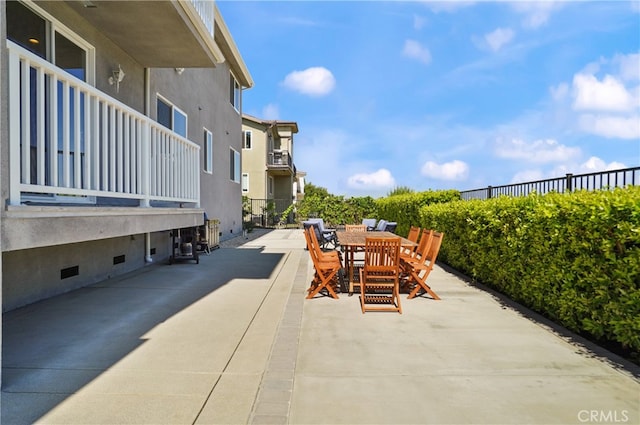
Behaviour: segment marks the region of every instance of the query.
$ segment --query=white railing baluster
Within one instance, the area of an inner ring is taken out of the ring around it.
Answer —
[[[115,108],[111,105],[109,105],[109,122],[110,132],[108,140],[109,146],[109,181],[108,190],[113,192],[117,191],[116,184],[116,140],[117,136],[116,121],[116,113]]]
[[[81,118],[82,114],[81,113],[82,105],[79,87],[73,87],[74,93],[74,117],[73,124],[74,122],[73,147],[73,168],[72,168],[74,180],[72,187],[77,188],[82,188],[81,179],[82,175],[81,170],[81,157],[82,153],[81,148]]]
[[[58,157],[59,143],[59,123],[58,118],[59,116],[57,107],[49,107],[50,115],[50,139],[48,144],[49,150],[49,161],[51,169],[49,176],[51,186],[56,187],[60,186]],[[51,74],[49,90],[50,105],[58,105],[58,79],[55,74]]]
[[[100,153],[99,110],[99,104],[98,100],[95,96],[91,96],[91,135],[90,139],[87,142],[87,152],[88,162],[92,163],[91,171],[88,173],[91,180],[88,189],[93,190],[99,190],[100,168]]]
[[[22,65],[22,76],[21,78],[23,83],[21,92],[22,100],[23,98],[21,111],[23,119],[21,124],[21,138],[22,142],[21,157],[21,165],[22,169],[21,178],[21,182],[26,183],[31,183],[30,178],[30,145],[31,141],[30,124],[31,115],[30,106],[31,102],[27,101],[30,97],[30,84],[24,84],[24,82],[30,82],[30,62],[26,59]]]
[[[36,184],[41,185],[46,185],[46,170],[45,165],[46,161],[45,134],[45,114],[46,110],[45,105],[45,80],[46,76],[44,70],[38,67],[37,72],[37,84],[36,107],[37,112],[36,129],[36,147],[37,161]]]
[[[101,138],[101,180],[99,188],[102,191],[108,191],[109,188],[108,184],[109,180],[108,169],[109,171],[108,154],[109,150],[108,149],[108,105],[104,102],[100,102],[101,106],[102,125]]]
[[[9,205],[20,205],[21,201],[20,182],[20,178],[21,168],[14,165],[20,163],[20,144],[21,138],[20,101],[21,90],[20,83],[20,58],[16,53],[10,51],[8,57],[8,93],[9,97],[8,102],[8,107],[9,119],[8,118],[9,131]]]
[[[66,80],[62,82],[62,144],[63,142],[62,151],[62,156],[63,186],[68,188],[71,187],[70,180],[70,112],[69,89],[69,84]]]
[[[19,205],[23,198],[38,194],[39,200],[56,202],[56,195],[63,195],[138,199],[141,206],[150,206],[151,201],[156,200],[199,205],[199,146],[158,124],[154,121],[12,42],[7,40],[8,55],[9,155],[9,205]]]

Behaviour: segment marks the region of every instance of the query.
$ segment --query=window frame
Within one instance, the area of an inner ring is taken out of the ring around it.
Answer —
[[[229,88],[230,102],[234,109],[238,112],[240,112],[241,106],[241,89],[240,85],[234,76],[230,71],[229,75],[230,77],[230,81]]]
[[[186,139],[188,139],[188,115],[181,109],[175,105],[175,104],[159,93],[156,93],[156,114],[155,121],[177,134]],[[171,124],[172,125],[168,126],[159,120],[158,111],[158,102],[161,102],[170,107],[171,111]],[[180,115],[184,117],[184,135],[176,130],[176,114]]]
[[[213,174],[213,133],[208,129],[203,127],[204,137],[204,142],[203,140],[204,148],[204,155],[203,171],[209,174]]]
[[[246,150],[251,150],[252,148],[252,130],[246,130],[244,131],[243,132],[243,149]],[[249,142],[247,144],[247,138]]]
[[[229,165],[230,170],[229,177],[232,182],[240,184],[241,182],[241,170],[240,153],[232,147],[230,147],[230,161]]]

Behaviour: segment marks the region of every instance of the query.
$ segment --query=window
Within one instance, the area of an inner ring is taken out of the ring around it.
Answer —
[[[230,75],[230,102],[234,108],[238,111],[240,110],[240,103],[241,93],[240,86],[232,74],[228,74]]]
[[[175,106],[159,95],[157,97],[157,122],[172,130],[176,133],[183,137],[187,138],[187,115]]]
[[[240,166],[240,153],[236,151],[232,148],[230,148],[230,179],[236,183],[240,183],[240,175],[241,171]]]
[[[213,138],[212,133],[205,128],[204,131],[204,171],[208,173],[212,173],[213,169]]]
[[[269,195],[273,195],[274,187],[274,178],[271,176],[269,176],[268,181],[268,193]]]
[[[249,174],[247,173],[243,173],[242,176],[242,180],[241,184],[242,188],[242,192],[248,192],[249,190]]]
[[[244,131],[243,136],[243,149],[251,149],[252,137],[252,131]]]
[[[70,84],[66,89],[62,79],[56,82],[49,76],[45,77],[43,90],[38,82],[37,70],[31,66],[28,76],[31,110],[30,116],[21,116],[20,121],[27,121],[30,128],[30,140],[20,141],[30,145],[30,182],[46,185],[63,185],[69,187],[86,188],[89,183],[86,179],[86,150],[85,119],[86,101],[84,92],[77,95],[77,88]],[[34,4],[27,5],[17,1],[11,1],[6,3],[7,38],[17,44],[82,81],[93,84],[94,80],[94,61],[95,51],[93,47],[54,18]],[[36,197],[44,201],[60,201],[94,203],[96,197],[27,194],[31,198]],[[35,112],[35,106],[43,97],[47,107],[56,109],[57,131],[53,130],[52,116],[46,111],[44,121],[40,121]],[[53,158],[48,153],[43,156],[36,139],[41,126],[46,140],[45,153],[49,148],[58,154]],[[56,90],[57,104],[47,103],[52,90]],[[44,172],[38,172],[38,159],[43,157]],[[67,135],[63,133],[65,125],[68,129]]]

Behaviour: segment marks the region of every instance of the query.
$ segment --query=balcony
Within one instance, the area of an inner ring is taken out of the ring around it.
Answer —
[[[8,40],[9,59],[10,205],[19,205],[25,196],[41,195],[52,196],[121,198],[138,200],[141,206],[149,206],[152,201],[199,204],[199,146],[176,134],[163,126],[9,41]]]
[[[215,2],[211,0],[147,1],[78,0],[65,2],[93,26],[113,41],[144,67],[212,67],[225,60],[214,39],[214,30]]]
[[[269,171],[273,171],[281,175],[289,175],[294,173],[294,167],[293,163],[292,158],[288,151],[284,150],[273,150],[268,152],[267,163],[267,167]]]
[[[93,217],[91,226],[101,222],[100,237],[109,237],[160,230],[197,224],[201,220],[199,166],[200,147],[129,107],[13,43],[7,40],[8,58],[9,161],[7,210],[3,224],[3,249],[59,243],[64,239],[52,229],[45,237],[42,232],[29,244],[26,234],[19,235],[19,222],[25,218],[46,220],[53,218],[68,217],[62,225],[77,229],[81,219]],[[81,235],[68,236],[67,241],[80,241],[96,237],[94,228]],[[117,222],[127,215],[132,225],[126,228]],[[134,208],[155,206],[164,208]],[[23,229],[34,229],[33,224]],[[19,219],[13,225],[11,218]]]

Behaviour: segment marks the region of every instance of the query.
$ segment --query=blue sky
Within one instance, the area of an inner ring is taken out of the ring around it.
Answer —
[[[640,1],[444,2],[414,1],[218,1],[218,6],[256,85],[243,93],[243,111],[258,118],[297,121],[300,130],[294,139],[294,160],[298,169],[307,171],[307,181],[328,189],[330,193],[348,196],[384,196],[395,187],[407,186],[415,190],[469,189],[582,173],[640,165]]]

